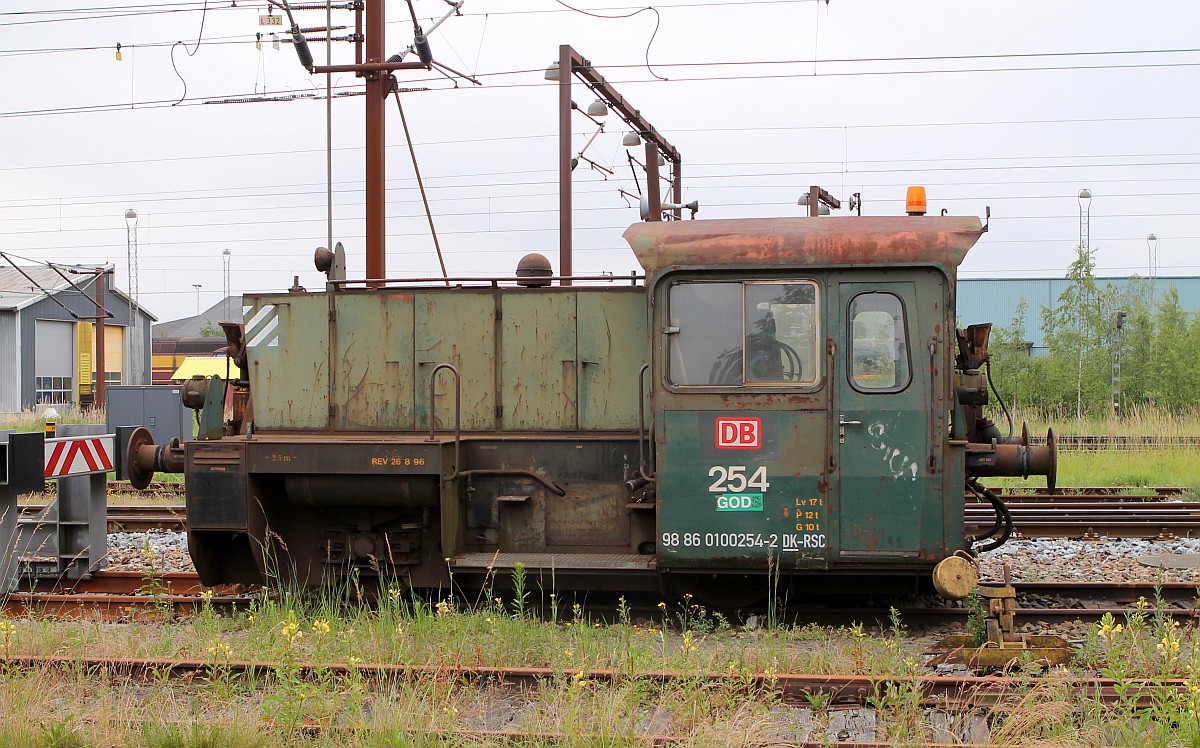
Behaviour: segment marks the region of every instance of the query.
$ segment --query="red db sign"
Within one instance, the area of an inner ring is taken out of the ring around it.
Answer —
[[[761,445],[761,419],[754,417],[744,417],[740,418],[716,418],[716,447],[720,449],[758,449]]]

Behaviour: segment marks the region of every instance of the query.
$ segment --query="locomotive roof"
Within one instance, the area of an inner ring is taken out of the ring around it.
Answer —
[[[952,273],[984,231],[978,217],[926,216],[904,216],[896,217],[842,217],[704,220],[636,223],[622,234],[649,276],[677,267],[734,266],[845,266],[919,264],[935,264]]]

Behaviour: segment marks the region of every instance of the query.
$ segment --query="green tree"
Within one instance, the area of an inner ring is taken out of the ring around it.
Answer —
[[[1152,358],[1154,320],[1149,302],[1149,285],[1143,278],[1131,277],[1116,301],[1117,309],[1113,311],[1111,344],[1115,355],[1118,339],[1120,343],[1121,371],[1121,389],[1123,406],[1127,411],[1129,407],[1147,402],[1152,397],[1150,391],[1154,385],[1154,379],[1148,366]],[[1127,315],[1118,336],[1116,328],[1116,311],[1124,311]]]
[[[206,319],[204,324],[200,329],[200,335],[203,337],[215,337],[217,338],[224,337],[224,333],[220,327],[213,324],[211,320]]]
[[[1200,363],[1197,347],[1200,343],[1200,319],[1182,308],[1176,288],[1170,288],[1164,293],[1154,316],[1152,341],[1144,365],[1148,375],[1147,398],[1161,406],[1176,411],[1196,403],[1200,377],[1197,368]]]
[[[1034,379],[1035,362],[1030,355],[1030,343],[1026,339],[1026,330],[1028,325],[1029,307],[1027,300],[1023,297],[1019,300],[1013,317],[1007,326],[993,328],[989,348],[992,366],[993,384],[1005,402],[1013,408],[1041,405]]]
[[[1111,283],[1100,289],[1094,274],[1094,264],[1091,253],[1081,250],[1066,275],[1070,283],[1060,296],[1056,306],[1042,309],[1042,328],[1049,351],[1045,361],[1036,362],[1040,385],[1043,390],[1048,404],[1075,410],[1078,417],[1101,408],[1110,408],[1112,358],[1111,339],[1118,295]]]

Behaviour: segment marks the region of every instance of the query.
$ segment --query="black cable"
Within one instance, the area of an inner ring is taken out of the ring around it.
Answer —
[[[572,7],[562,0],[556,0],[558,4],[574,12],[591,17],[609,20],[630,18],[648,10],[654,13],[656,18],[656,24],[644,52],[645,67],[651,75],[661,81],[667,81],[671,80],[655,73],[649,62],[648,56],[650,48],[654,41],[661,25],[661,13],[651,5],[626,14],[618,15],[604,15]]]
[[[999,393],[995,387],[991,369],[991,362],[990,357],[985,363],[986,376],[990,387],[1005,415],[1008,425],[1008,432],[1007,436],[1011,439],[1013,432],[1013,420],[1007,407]]]
[[[176,65],[174,57],[175,48],[180,45],[184,46],[185,53],[190,57],[194,56],[198,50],[203,38],[203,34],[207,13],[208,0],[204,0],[201,23],[197,40],[194,48],[189,52],[185,43],[179,40],[171,46],[170,55],[172,66],[177,76],[183,84],[183,93],[179,99],[173,106],[176,106],[186,98],[187,92],[187,85],[186,81],[180,73]]]
[[[982,497],[993,506],[997,516],[997,523],[990,532],[972,539],[973,543],[993,537],[998,527],[1003,523],[1003,533],[999,539],[988,542],[973,550],[979,553],[991,551],[1001,546],[1011,537],[1014,527],[1014,522],[1010,510],[998,496],[989,489],[982,486],[974,479],[969,479],[966,486],[978,496]]]

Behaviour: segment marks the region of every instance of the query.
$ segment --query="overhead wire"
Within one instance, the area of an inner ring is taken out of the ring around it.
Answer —
[[[924,70],[836,71],[747,75],[711,76],[647,80],[643,79],[616,80],[610,82],[625,85],[668,82],[672,83],[752,80],[873,75],[953,73],[1018,72],[1056,70],[1087,70],[1192,67],[1200,66],[1200,62],[1182,62],[1178,63],[1145,63],[1114,65],[1039,66]],[[85,112],[104,111],[114,108],[131,108],[148,109],[181,105],[185,98],[172,103],[160,100],[114,104],[99,104],[82,107],[66,107],[0,112],[0,117],[39,116]],[[545,85],[544,81],[488,85],[489,90],[524,88]],[[497,77],[532,72],[528,70],[482,73],[478,77]],[[753,64],[811,64],[811,61],[759,61]],[[412,79],[411,83],[442,83],[445,79],[438,77]],[[213,99],[236,98],[237,94],[228,96],[207,96],[204,101],[190,100],[188,105],[197,105]],[[678,63],[684,65],[706,64],[711,66],[719,63]],[[429,90],[469,90],[454,88]],[[599,70],[615,66],[598,66]]]
[[[194,48],[188,52],[187,45],[182,41],[178,41],[170,47],[170,58],[173,69],[183,85],[183,92],[180,98],[176,103],[182,102],[186,97],[187,91],[187,82],[179,71],[175,61],[174,55],[176,47],[182,45],[186,54],[190,57],[194,56],[200,47],[203,37],[203,33],[208,11],[208,0],[204,0],[204,5],[198,34]]]
[[[614,20],[631,18],[645,11],[649,11],[655,14],[655,25],[644,51],[644,66],[650,74],[660,81],[670,80],[655,73],[649,61],[649,52],[660,29],[662,20],[660,12],[654,6],[646,6],[627,13],[615,15],[607,15],[573,7],[562,0],[555,0],[558,4],[571,11],[590,17],[608,20]]]
[[[319,237],[305,235],[286,237],[262,237],[208,238],[152,242],[154,246],[172,246],[196,244],[281,242],[307,240]],[[114,243],[83,245],[79,244],[18,248],[22,251],[77,251],[81,249],[113,249]],[[1157,212],[1136,214],[1122,213],[1106,215],[1105,218],[1146,218],[1191,217],[1193,212]],[[990,220],[1007,222],[1070,219],[1075,215],[1041,216],[993,216]],[[222,227],[232,228],[243,225],[266,226],[277,224],[292,226],[321,222],[316,219],[309,220],[226,223]],[[523,233],[552,232],[557,230],[557,222],[543,226],[522,226],[503,229],[505,233]],[[580,225],[575,228],[581,231],[602,231],[619,232],[628,227],[627,223],[604,225]],[[716,204],[709,207],[782,206],[795,207],[793,202],[771,203],[744,203]],[[464,236],[495,234],[492,230],[466,229],[451,231],[442,231],[444,235]],[[582,208],[581,211],[596,212],[616,212],[629,210],[623,206]],[[210,223],[154,227],[161,230],[211,227]],[[529,208],[516,212],[522,214],[553,214],[554,208],[538,209]],[[428,235],[423,232],[388,232],[388,236],[419,237]],[[420,218],[421,214],[388,216],[393,219]],[[1033,243],[1029,238],[1007,240],[1007,243]],[[90,233],[116,232],[118,228],[106,229],[91,229]],[[9,232],[13,236],[28,234],[43,234],[47,232]],[[188,236],[194,236],[194,232],[188,232]]]

